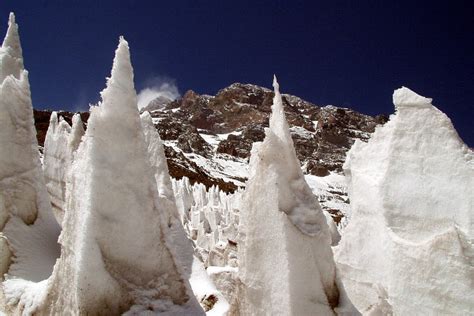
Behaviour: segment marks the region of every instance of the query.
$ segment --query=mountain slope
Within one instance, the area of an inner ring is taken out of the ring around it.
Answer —
[[[197,182],[202,183],[208,188],[215,185],[225,192],[233,192],[239,187],[243,187],[248,177],[248,161],[252,144],[264,139],[264,128],[268,126],[273,94],[271,90],[251,84],[235,83],[217,92],[216,96],[200,95],[190,90],[181,98],[160,106],[158,110],[151,111],[153,122],[163,140],[170,174],[174,178],[188,177],[192,183]],[[357,139],[367,142],[376,125],[385,123],[388,117],[381,115],[373,117],[359,113],[350,109],[331,106],[322,107],[285,93],[282,97],[285,114],[289,122],[291,136],[304,173],[313,190],[317,195],[324,210],[329,211],[337,223],[348,211],[348,200],[342,168],[346,153]],[[50,111],[34,111],[39,143],[42,146],[50,115]],[[59,112],[68,122],[71,118],[73,113]],[[88,118],[88,113],[80,113],[84,123]],[[154,99],[149,105],[156,104]]]

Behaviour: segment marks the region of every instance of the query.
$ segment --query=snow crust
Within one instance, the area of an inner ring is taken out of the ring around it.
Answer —
[[[421,96],[417,94],[413,91],[406,87],[402,87],[394,91],[393,96],[393,102],[396,108],[397,109],[401,107],[419,107],[417,108],[426,107],[431,107],[432,99]]]
[[[228,315],[230,308],[230,306],[224,295],[218,290],[214,284],[204,268],[203,264],[196,258],[193,262],[193,272],[190,281],[191,286],[194,293],[199,302],[203,305],[206,311],[206,315],[211,316],[215,316]],[[216,302],[214,304],[212,298],[216,298]]]
[[[250,177],[243,196],[240,227],[241,239],[238,244],[239,258],[239,274],[241,285],[239,296],[239,310],[241,315],[261,315],[278,313],[284,315],[332,315],[339,300],[339,293],[336,283],[336,269],[331,248],[331,237],[327,223],[316,198],[305,181],[297,159],[284,113],[278,84],[275,77],[274,82],[275,94],[270,121],[270,128],[265,130],[266,136],[263,143],[255,144],[252,150],[250,166]]]
[[[438,314],[461,315],[472,314],[474,306],[474,250],[473,246],[474,164],[473,153],[459,138],[449,118],[431,104],[431,99],[421,97],[407,88],[395,90],[393,98],[397,111],[384,126],[377,129],[368,143],[356,142],[349,152],[344,168],[349,182],[349,192],[351,200],[352,218],[343,235],[336,252],[336,259],[349,296],[359,310],[368,314],[381,314],[409,315],[418,314],[431,315]]]

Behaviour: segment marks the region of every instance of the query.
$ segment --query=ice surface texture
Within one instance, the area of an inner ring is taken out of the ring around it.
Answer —
[[[266,130],[266,136],[263,142],[255,144],[252,150],[250,166],[250,176],[242,201],[239,249],[239,274],[242,284],[240,294],[240,314],[245,315],[269,315],[277,313],[283,315],[331,315],[338,304],[339,291],[336,282],[336,270],[331,247],[331,236],[327,223],[316,198],[305,181],[298,162],[282,107],[282,102],[276,77],[274,81],[275,94],[270,121],[270,128]]]
[[[83,131],[79,117],[74,117],[72,129],[53,112],[46,142],[45,172],[58,219],[64,218],[60,239],[61,255],[51,274],[51,269],[58,255],[47,248],[55,249],[59,228],[53,216],[42,175],[33,125],[31,102],[26,72],[20,72],[20,78],[8,75],[2,85],[2,109],[6,112],[21,109],[15,116],[2,115],[6,122],[2,126],[2,140],[22,144],[29,151],[16,153],[17,157],[0,157],[8,161],[1,165],[12,174],[9,178],[29,177],[27,183],[32,189],[21,187],[15,191],[22,194],[21,205],[17,205],[8,190],[2,190],[2,215],[9,220],[4,230],[14,254],[14,260],[3,287],[6,301],[12,312],[27,314],[115,314],[144,306],[154,306],[162,311],[164,306],[178,306],[187,304],[188,313],[203,314],[197,302],[189,299],[192,293],[189,283],[193,265],[192,248],[177,220],[172,220],[169,214],[177,214],[167,169],[163,169],[162,151],[149,150],[136,105],[136,99],[128,43],[121,37],[106,89],[101,93],[102,99],[100,106],[92,108],[88,128],[81,142]],[[9,31],[5,42],[12,43],[16,29],[11,18]],[[16,50],[2,48],[2,60],[15,57]],[[6,184],[9,190],[15,188],[10,180]],[[12,131],[18,125],[26,131]]]
[[[84,128],[79,114],[73,115],[73,124],[72,128],[61,116],[59,120],[56,112],[52,112],[44,146],[44,150],[43,169],[47,188],[49,193],[54,214],[59,224],[61,224],[65,213],[65,206],[66,186],[68,179],[68,174],[71,168],[73,160],[73,156],[78,147],[84,132]]]
[[[99,313],[116,313],[128,310],[132,305],[143,304],[143,300],[154,300],[166,298],[179,305],[187,301],[186,287],[177,270],[174,259],[165,243],[167,217],[158,204],[156,184],[148,158],[148,153],[137,107],[128,44],[122,37],[116,52],[111,75],[107,82],[107,87],[101,94],[103,100],[98,107],[93,107],[84,139],[78,149],[72,168],[70,184],[66,198],[67,209],[60,239],[62,247],[62,253],[51,279],[50,303],[46,304],[50,313],[66,312]]]
[[[364,311],[383,307],[398,315],[429,314],[471,314],[474,310],[474,256],[473,241],[474,167],[473,153],[459,138],[449,118],[431,104],[431,100],[418,95],[406,87],[395,91],[393,96],[396,112],[387,124],[378,128],[368,143],[356,142],[349,152],[344,168],[348,178],[352,212],[352,219],[344,233],[336,252],[338,264],[349,295],[359,310]]]
[[[2,234],[0,241],[0,267],[2,275],[6,273],[2,289],[7,303],[18,304],[19,297],[23,296],[31,298],[28,305],[21,308],[27,310],[38,301],[37,298],[42,295],[45,282],[39,282],[47,279],[59,254],[57,239],[59,232],[59,226],[52,215],[50,200],[45,185],[39,157],[38,146],[33,120],[33,112],[27,71],[23,69],[23,61],[18,29],[13,13],[11,12],[7,34],[0,49],[0,191],[0,227]]]

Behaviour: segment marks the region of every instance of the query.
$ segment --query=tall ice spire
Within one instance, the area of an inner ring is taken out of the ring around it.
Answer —
[[[187,280],[183,278],[168,244],[168,238],[170,234],[169,217],[164,205],[159,203],[157,185],[148,154],[148,149],[140,120],[133,81],[133,72],[128,43],[120,37],[107,87],[102,92],[102,102],[98,107],[92,107],[87,129],[73,158],[65,198],[66,208],[60,240],[62,250],[49,283],[52,289],[61,289],[61,291],[51,291],[45,303],[37,313],[42,315],[67,314],[112,315],[122,314],[133,306],[160,299],[171,299],[174,304],[182,305],[192,298]]]
[[[136,108],[137,101],[136,100],[136,93],[133,80],[134,78],[133,69],[131,63],[129,47],[128,43],[121,35],[119,39],[119,44],[115,52],[115,56],[110,78],[108,78],[106,88],[101,93],[103,101],[102,105],[106,111],[112,110],[115,111]],[[113,107],[113,109],[109,109],[109,107]]]
[[[275,91],[269,128],[265,130],[265,137],[262,143],[254,143],[251,154],[249,169],[250,176],[240,206],[239,232],[240,240],[238,244],[240,289],[239,304],[240,315],[282,314],[287,315],[333,315],[339,300],[339,289],[335,283],[336,271],[331,246],[331,237],[327,223],[318,201],[305,181],[293,144],[283,109],[283,105],[278,83],[275,76],[273,84]],[[279,267],[278,273],[274,273],[274,267]]]
[[[274,95],[272,109],[272,113],[270,117],[269,125],[272,132],[276,135],[282,140],[292,142],[289,131],[289,127],[285,116],[281,94],[279,90],[279,83],[275,74],[273,78]]]
[[[22,51],[18,30],[18,26],[15,21],[15,16],[13,12],[11,12],[9,16],[8,29],[2,45],[3,48],[10,47],[11,51],[10,53],[13,57],[22,59]]]
[[[10,13],[8,25],[9,25],[6,35],[2,44],[2,49],[0,52],[0,85],[6,77],[10,75],[14,75],[18,80],[20,77],[20,73],[24,70],[22,52],[18,30],[18,26],[15,21],[15,17],[14,13]]]

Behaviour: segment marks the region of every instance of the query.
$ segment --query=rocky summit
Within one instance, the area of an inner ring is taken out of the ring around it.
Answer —
[[[145,109],[150,110],[153,121],[164,143],[170,173],[172,177],[179,179],[186,175],[192,183],[198,182],[210,187],[215,185],[225,192],[232,192],[245,185],[248,175],[248,161],[253,143],[264,140],[264,130],[268,125],[272,101],[274,94],[272,90],[251,84],[235,83],[217,92],[215,96],[198,94],[191,90],[187,91],[181,98],[173,101],[153,100]],[[319,106],[292,95],[282,94],[283,104],[298,158],[304,173],[321,177],[334,173],[341,174],[346,154],[356,139],[367,141],[377,125],[385,123],[388,119],[386,115],[371,116],[362,114],[350,109],[332,106]],[[319,196],[324,208],[330,211],[337,221],[340,211],[324,204],[325,199],[337,199],[344,204],[348,202],[346,189],[329,186],[329,191]],[[50,111],[35,111],[35,119],[38,132],[38,143],[42,146],[49,121]],[[69,121],[73,113],[59,112],[59,114]],[[88,113],[81,113],[82,120],[87,123]]]

